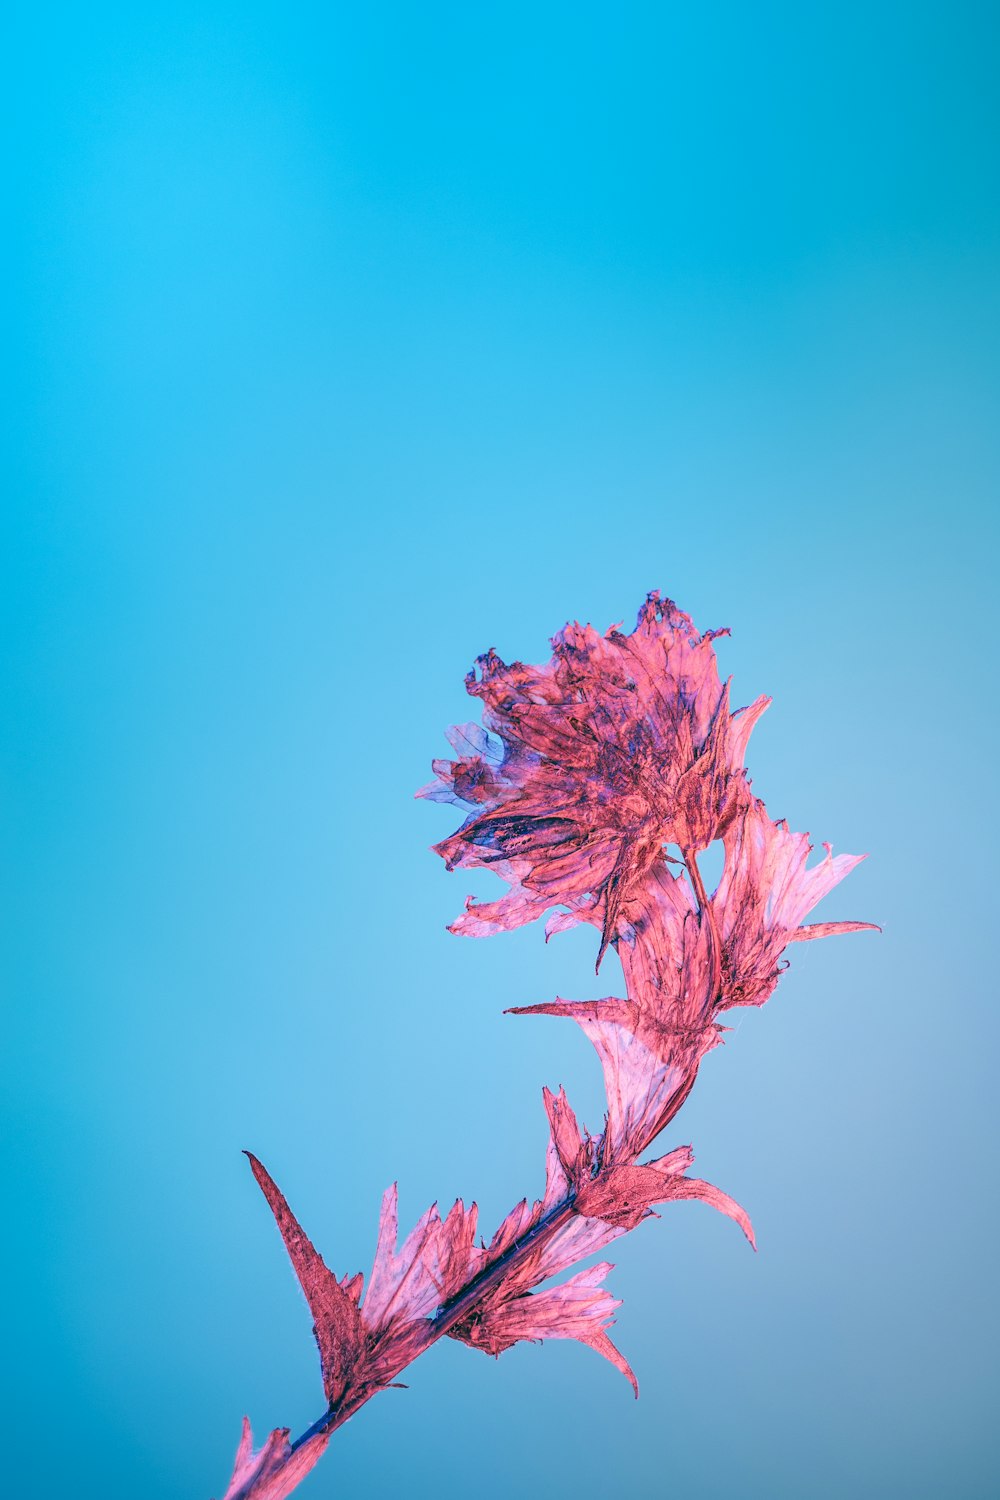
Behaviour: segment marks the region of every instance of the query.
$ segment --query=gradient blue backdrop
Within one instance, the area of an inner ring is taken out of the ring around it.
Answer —
[[[426,846],[452,826],[448,810],[411,801],[448,722],[469,716],[461,676],[486,646],[536,661],[563,620],[630,621],[647,588],[661,585],[707,626],[733,626],[719,653],[739,701],[774,693],[751,750],[754,784],[775,813],[869,859],[822,913],[881,921],[886,931],[803,948],[773,1003],[740,1019],[665,1144],[694,1141],[701,1171],[747,1204],[759,1229],[757,1258],[730,1223],[695,1204],[674,1207],[619,1247],[620,1339],[643,1384],[638,1405],[615,1371],[576,1345],[522,1346],[497,1363],[447,1343],[342,1432],[303,1497],[508,1496],[988,1497],[996,1494],[995,898],[995,609],[998,353],[996,10],[976,4],[703,5],[21,6],[8,36],[2,97],[11,141],[5,236],[4,722],[7,1006],[4,1034],[5,1477],[10,1495],[197,1500],[223,1491],[245,1409],[257,1430],[307,1424],[322,1407],[308,1315],[239,1148],[261,1154],[333,1266],[368,1268],[381,1190],[397,1175],[407,1223],[434,1197],[478,1196],[487,1227],[541,1177],[541,1083],[564,1083],[593,1123],[600,1103],[596,1062],[570,1025],[503,1018],[504,1005],[611,989],[614,965],[595,982],[589,932],[543,946],[539,929],[477,944],[444,933],[475,878],[448,875]]]

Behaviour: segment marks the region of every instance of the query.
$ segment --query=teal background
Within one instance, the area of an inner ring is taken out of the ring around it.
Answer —
[[[461,677],[481,649],[538,661],[565,619],[630,623],[648,587],[663,587],[704,626],[734,627],[718,650],[738,702],[775,695],[749,752],[755,787],[774,814],[869,859],[821,910],[881,922],[885,932],[806,946],[765,1011],[740,1016],[664,1145],[693,1141],[700,1170],[752,1212],[761,1252],[701,1204],[676,1205],[617,1247],[618,1340],[638,1371],[643,1399],[587,1349],[521,1346],[496,1363],[448,1342],[348,1425],[302,1496],[510,1496],[989,1497],[1000,1488],[996,1450],[995,892],[998,231],[996,10],[987,4],[673,5],[175,4],[17,7],[7,29],[2,97],[8,140],[4,266],[3,723],[5,1478],[12,1496],[175,1499],[223,1493],[244,1410],[257,1431],[309,1424],[323,1405],[307,1312],[240,1148],[262,1156],[332,1266],[368,1269],[382,1188],[398,1176],[405,1225],[433,1198],[478,1197],[486,1230],[542,1177],[542,1084],[563,1084],[592,1124],[601,1111],[597,1065],[575,1027],[501,1016],[505,1005],[613,990],[614,960],[595,981],[590,933],[461,941],[443,927],[489,878],[448,873],[426,847],[452,827],[448,809],[412,801],[449,722],[470,716]]]

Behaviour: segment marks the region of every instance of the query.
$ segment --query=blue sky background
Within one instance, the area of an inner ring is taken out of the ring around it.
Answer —
[[[998,334],[997,24],[987,4],[184,6],[21,6],[9,26],[1,107],[8,118],[2,595],[5,911],[3,1404],[11,1494],[170,1500],[222,1494],[245,1410],[257,1430],[309,1424],[323,1405],[307,1314],[240,1148],[261,1154],[332,1266],[368,1269],[381,1190],[397,1176],[407,1224],[434,1198],[478,1197],[487,1229],[542,1177],[541,1085],[563,1083],[591,1123],[601,1111],[597,1066],[575,1027],[501,1016],[507,1004],[608,992],[614,965],[595,982],[589,933],[460,941],[443,931],[477,878],[448,874],[426,847],[452,827],[448,810],[411,800],[450,722],[470,716],[461,678],[481,649],[538,660],[565,619],[630,623],[647,588],[661,586],[706,626],[733,626],[719,653],[739,702],[775,695],[750,749],[755,788],[777,816],[868,859],[822,912],[882,922],[885,932],[806,946],[766,1010],[741,1017],[664,1144],[695,1143],[699,1169],[753,1213],[761,1252],[700,1204],[676,1205],[617,1248],[618,1339],[639,1373],[643,1399],[585,1348],[521,1346],[496,1363],[447,1342],[341,1432],[302,1496],[508,1496],[989,1497],[1000,1487],[996,1453],[995,675]]]

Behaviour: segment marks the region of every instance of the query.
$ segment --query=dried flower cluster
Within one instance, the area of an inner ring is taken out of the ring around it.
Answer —
[[[568,624],[556,637],[546,665],[505,664],[492,650],[479,659],[466,689],[482,702],[482,724],[465,724],[448,733],[457,759],[433,762],[436,779],[417,795],[459,806],[466,815],[460,828],[436,847],[450,868],[486,866],[502,877],[509,890],[494,903],[469,902],[451,931],[479,937],[548,916],[546,936],[581,922],[598,929],[597,968],[610,945],[622,961],[625,995],[593,1001],[555,1001],[514,1012],[566,1016],[579,1023],[599,1054],[608,1097],[604,1128],[596,1137],[581,1127],[563,1091],[542,1091],[550,1130],[543,1197],[516,1205],[487,1243],[477,1236],[477,1209],[457,1202],[444,1219],[431,1207],[398,1247],[396,1189],[385,1194],[372,1273],[338,1278],[326,1267],[263,1166],[250,1156],[314,1318],[327,1410],[296,1443],[278,1429],[255,1455],[246,1422],[226,1500],[283,1500],[316,1463],[336,1429],[438,1338],[446,1335],[497,1356],[520,1340],[572,1337],[611,1360],[639,1392],[634,1374],[607,1334],[618,1304],[602,1283],[611,1267],[604,1261],[553,1285],[542,1285],[608,1245],[672,1199],[701,1198],[735,1219],[753,1244],[752,1226],[742,1208],[719,1189],[686,1174],[694,1158],[686,1145],[651,1160],[638,1160],[685,1102],[704,1055],[720,1041],[722,1013],[737,1005],[762,1005],[775,989],[788,943],[870,927],[857,921],[802,925],[807,914],[859,860],[830,854],[810,868],[808,838],[773,820],[750,789],[743,763],[750,732],[769,700],[732,712],[717,670],[712,631],[699,636],[687,615],[653,592],[630,635]],[[716,892],[708,896],[695,857],[718,839],[724,844],[724,870]]]

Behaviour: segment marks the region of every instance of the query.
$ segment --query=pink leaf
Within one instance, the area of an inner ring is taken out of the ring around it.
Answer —
[[[343,1395],[357,1367],[364,1364],[368,1348],[368,1340],[358,1307],[362,1278],[358,1275],[339,1281],[329,1270],[293,1215],[283,1195],[258,1159],[252,1153],[246,1152],[254,1174],[274,1215],[293,1266],[314,1318],[314,1332],[319,1349],[324,1388],[328,1401],[332,1406]]]
[[[795,928],[789,935],[789,941],[805,941],[835,935],[870,930],[881,932],[882,929],[875,924],[857,921],[834,921],[809,924]]]
[[[560,1088],[558,1095],[554,1095],[547,1088],[543,1088],[543,1099],[550,1124],[551,1140],[569,1181],[573,1181],[581,1168],[586,1152],[584,1141],[575,1114],[569,1105],[564,1089]]]
[[[604,1141],[604,1159],[633,1156],[644,1148],[680,1107],[705,1053],[720,1041],[715,1024],[671,1028],[655,1006],[649,1014],[636,1002],[610,998],[597,1001],[571,1002],[562,1000],[533,1006],[512,1008],[509,1013],[521,1015],[538,1014],[564,1016],[575,1020],[595,1047],[603,1070],[608,1106],[608,1123]]]
[[[428,1317],[462,1285],[475,1270],[479,1254],[474,1244],[477,1215],[475,1203],[467,1211],[459,1200],[442,1223],[435,1205],[426,1211],[397,1252],[397,1190],[395,1184],[387,1190],[383,1198],[376,1254],[362,1308],[363,1317],[370,1328],[383,1332],[395,1326],[406,1326]]]
[[[271,1206],[296,1273],[313,1314],[326,1396],[332,1407],[350,1386],[386,1386],[418,1350],[426,1319],[474,1275],[483,1252],[474,1245],[477,1209],[457,1202],[443,1223],[435,1205],[426,1211],[397,1252],[397,1194],[395,1185],[384,1194],[374,1264],[360,1309],[361,1275],[337,1281],[299,1226],[279,1189],[256,1158],[248,1153],[255,1176]]]
[[[473,1319],[462,1337],[463,1341],[490,1354],[499,1355],[518,1341],[571,1338],[587,1344],[608,1359],[625,1375],[638,1396],[637,1381],[630,1367],[605,1333],[613,1319],[612,1314],[622,1304],[600,1285],[612,1267],[605,1262],[578,1273],[561,1285],[507,1300],[493,1302]]]
[[[253,1453],[253,1440],[249,1419],[244,1416],[241,1440],[236,1455],[233,1476],[222,1500],[285,1500],[317,1462],[325,1451],[329,1441],[329,1433],[321,1431],[292,1448],[288,1428],[273,1430],[258,1453]]]
[[[727,1194],[705,1181],[684,1177],[676,1178],[676,1187],[668,1196],[672,1199],[696,1199],[706,1202],[735,1221],[741,1228],[752,1247],[756,1250],[756,1239],[749,1217],[740,1205]]]

